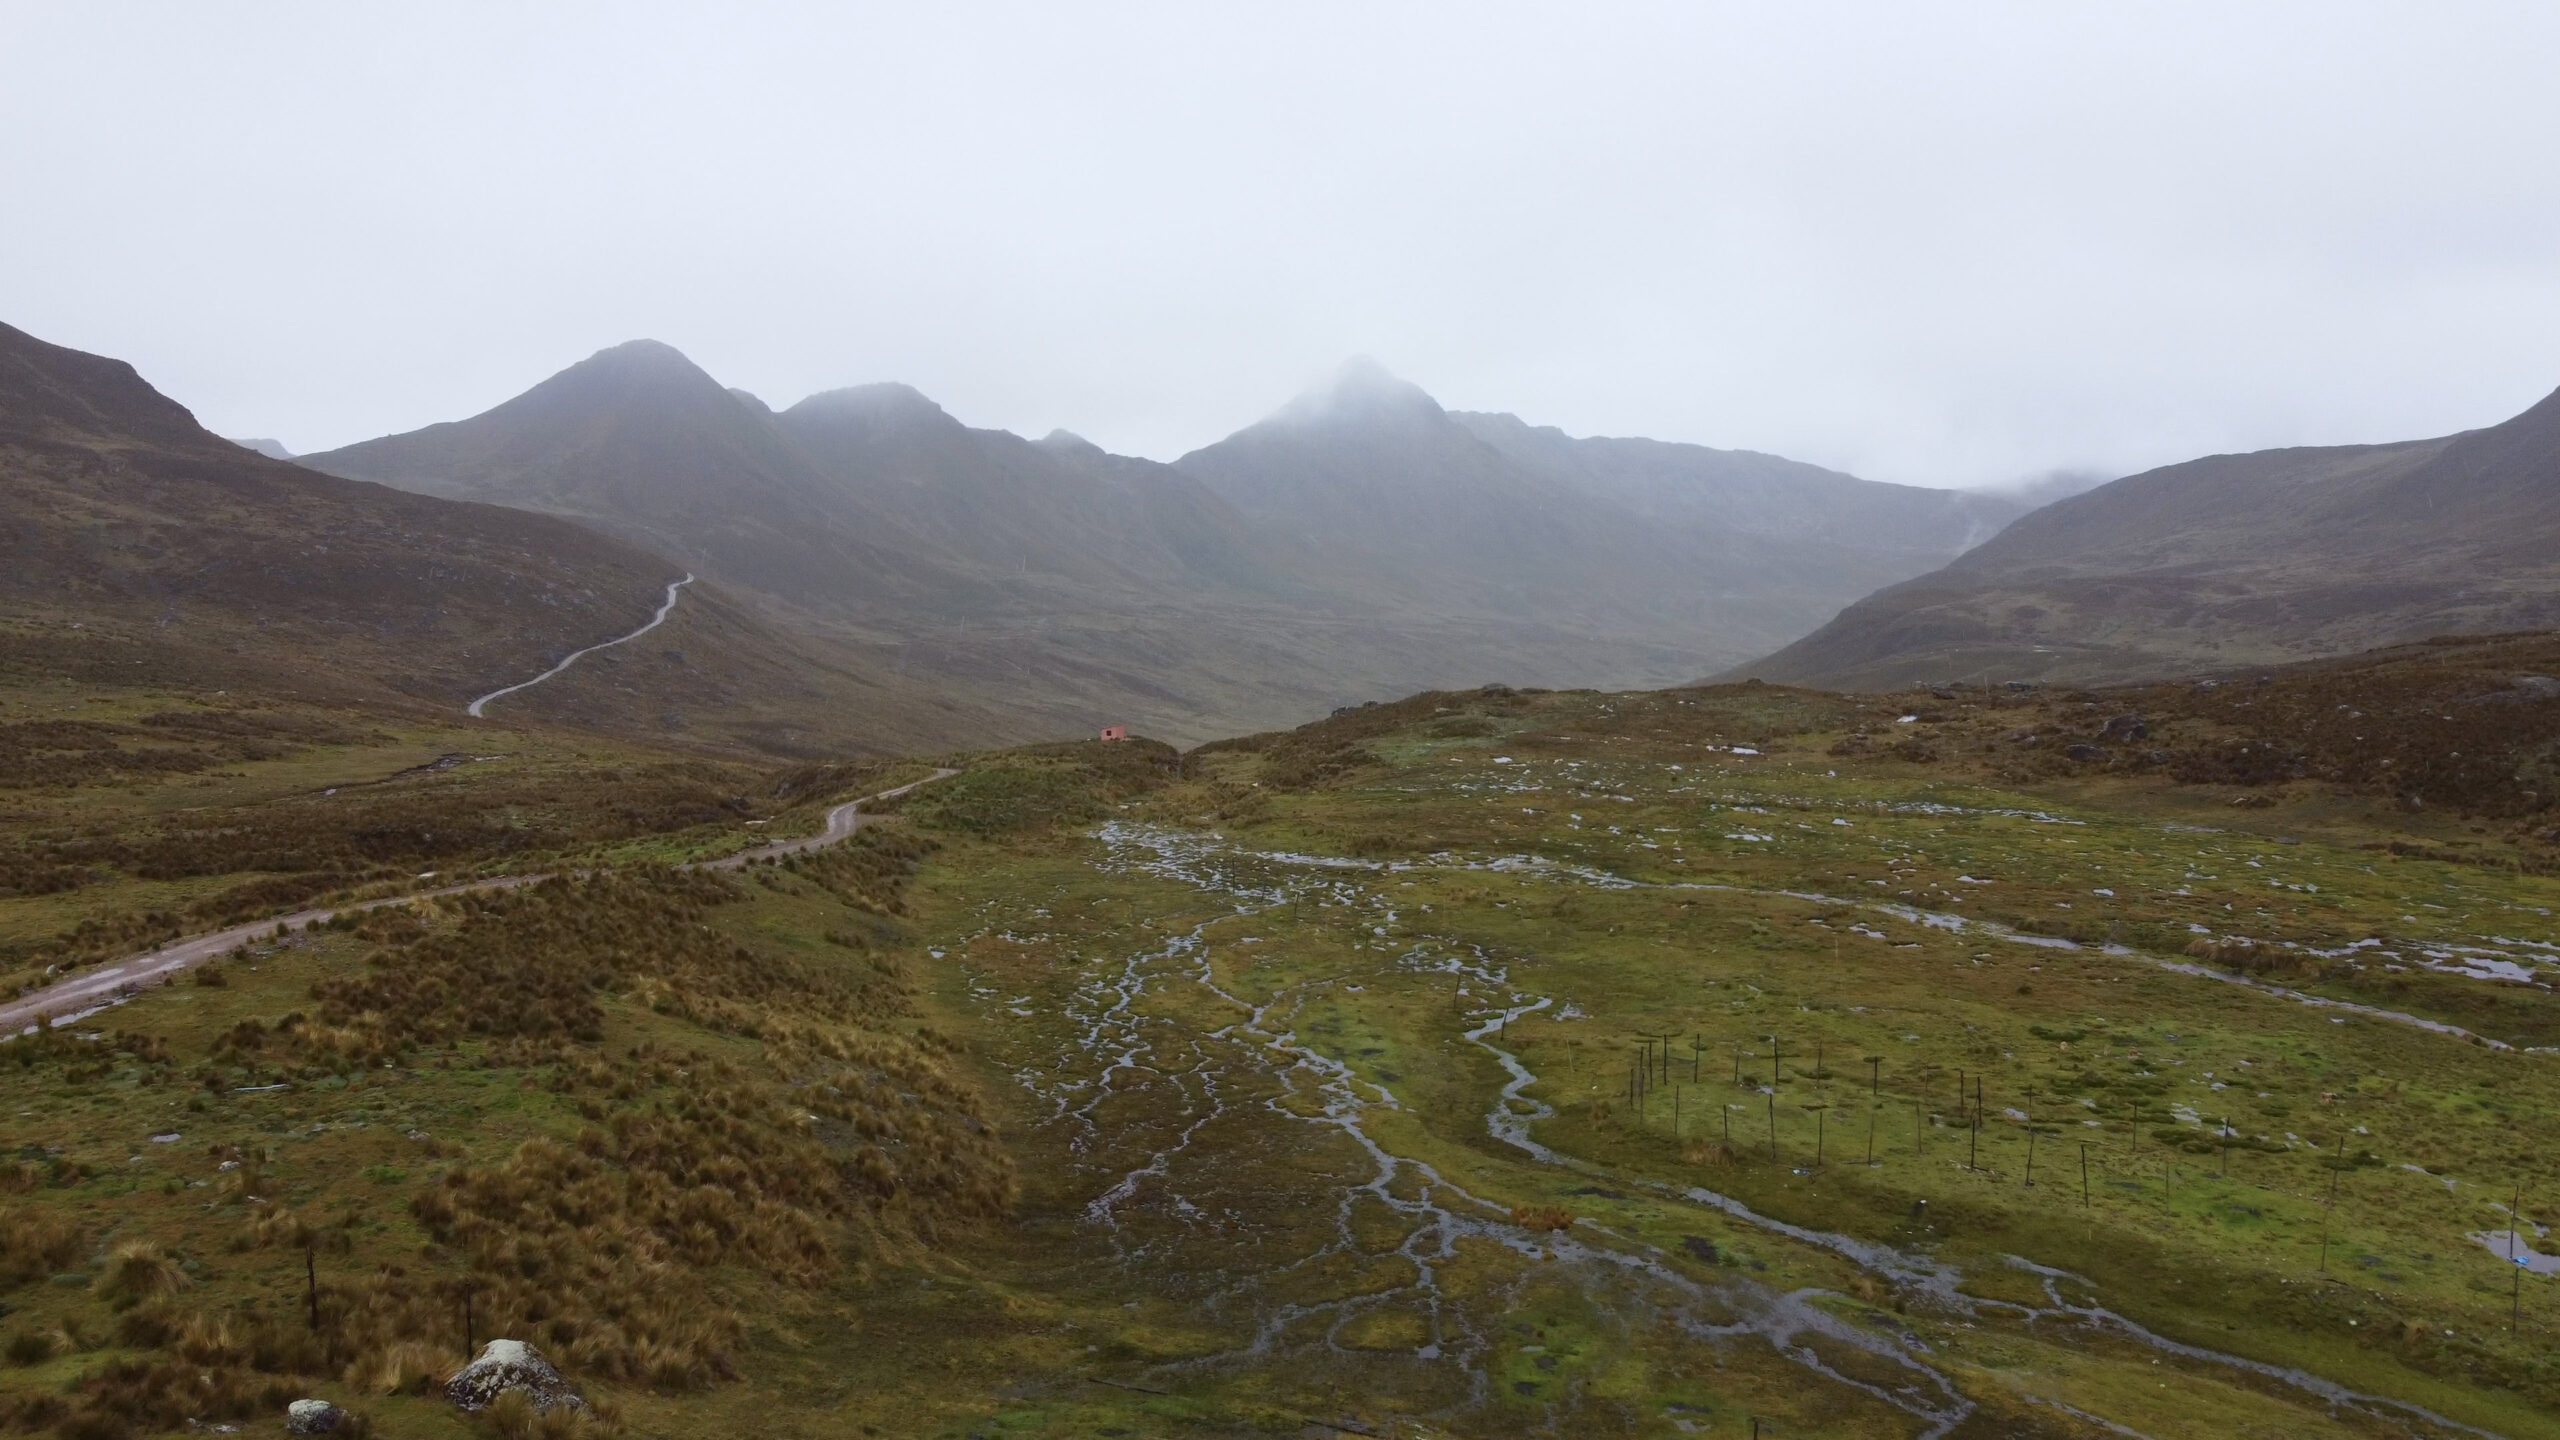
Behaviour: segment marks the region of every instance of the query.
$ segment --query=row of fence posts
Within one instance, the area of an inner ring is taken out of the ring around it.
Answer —
[[[1636,1053],[1630,1060],[1626,1099],[1643,1124],[1655,1088],[1670,1087],[1673,1139],[1683,1138],[1683,1092],[1672,1076],[1671,1044],[1677,1032],[1638,1032]],[[1980,1144],[1985,1112],[1983,1076],[1956,1069],[1957,1115],[1967,1134],[1967,1171],[1980,1173]],[[2337,1152],[2329,1161],[2331,1180],[2324,1199],[2317,1271],[2324,1275],[2339,1182],[2345,1166],[2346,1131],[2341,1121]],[[1783,1081],[1782,1037],[1769,1035],[1771,1080],[1766,1089],[1766,1122],[1770,1161],[1780,1161],[1776,1098]],[[2509,1212],[2507,1258],[2516,1272],[2511,1282],[2511,1329],[2520,1324],[2522,1265],[2517,1264],[2524,1186],[2520,1179]],[[1870,1111],[1865,1164],[1875,1166],[1876,1120],[1881,1111],[1881,1056],[1865,1056],[1870,1069]],[[2025,1091],[2026,1152],[2024,1186],[2034,1187],[2038,1128],[2034,1118],[2035,1091],[2031,1085]],[[1825,1165],[1828,1100],[1804,1106],[1817,1119],[1815,1169]],[[2093,1205],[2089,1143],[2077,1141],[2081,1195],[2084,1209]],[[2229,1142],[2234,1132],[2226,1115],[2217,1124],[2217,1179],[2228,1175]],[[1915,1157],[1926,1156],[1925,1103],[1913,1099]],[[1696,1087],[1703,1069],[1703,1031],[1692,1034],[1689,1083]],[[2129,1120],[2129,1158],[2138,1169],[2141,1137],[2139,1116]],[[1733,1048],[1732,1084],[1745,1085],[1743,1062],[1750,1057],[1740,1044]],[[2175,1167],[2162,1160],[2163,1204],[2167,1205],[2175,1184]],[[1721,1107],[1723,1145],[1731,1152],[1731,1104]],[[1816,1042],[1814,1078],[1828,1080],[1821,1042]]]

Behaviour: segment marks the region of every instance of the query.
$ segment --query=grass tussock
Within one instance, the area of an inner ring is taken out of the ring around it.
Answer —
[[[85,1251],[83,1231],[74,1218],[55,1208],[26,1206],[0,1209],[0,1281],[16,1285],[68,1270]]]
[[[181,1266],[151,1241],[127,1241],[110,1252],[107,1261],[93,1283],[97,1292],[117,1305],[128,1306],[175,1294],[191,1283]]]
[[[1510,1216],[1513,1223],[1526,1229],[1558,1232],[1569,1230],[1575,1224],[1575,1216],[1566,1208],[1554,1206],[1519,1206],[1511,1209]]]
[[[482,1427],[502,1440],[582,1440],[586,1437],[608,1437],[623,1433],[617,1415],[605,1407],[590,1408],[566,1405],[539,1408],[522,1390],[507,1390],[495,1398],[477,1417]]]
[[[166,1356],[150,1359],[123,1357],[113,1359],[74,1385],[68,1394],[48,1392],[8,1397],[0,1421],[20,1430],[51,1430],[65,1440],[130,1440],[134,1437],[277,1414],[301,1393],[288,1379],[231,1364]]]

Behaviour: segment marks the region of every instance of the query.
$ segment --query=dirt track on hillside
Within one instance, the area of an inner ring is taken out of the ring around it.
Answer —
[[[542,881],[557,871],[527,875],[498,877],[433,890],[327,907],[315,907],[186,938],[66,978],[0,1006],[0,1038],[31,1031],[41,1015],[56,1027],[90,1015],[187,969],[226,954],[244,944],[282,929],[302,929],[344,914],[360,913],[425,898],[507,889]],[[842,803],[828,810],[824,827],[815,835],[765,845],[684,868],[736,869],[757,861],[782,858],[842,842],[857,832],[867,817],[858,808],[866,803],[895,797],[959,772],[940,768],[927,778]]]

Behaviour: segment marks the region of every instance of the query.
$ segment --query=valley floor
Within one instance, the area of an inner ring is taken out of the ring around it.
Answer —
[[[2258,984],[2172,953],[2026,930],[2027,907],[2109,933],[2162,922],[2331,948],[2379,972],[2457,973],[2541,1010],[2555,951],[2549,882],[2479,876],[2237,830],[1894,776],[1840,776],[1833,761],[1612,742],[1551,701],[1487,742],[1386,744],[1392,768],[1220,823],[1209,788],[1160,796],[1068,851],[951,871],[940,998],[991,1058],[1025,1165],[1025,1207],[988,1269],[1054,1305],[1055,1326],[1017,1359],[1028,1394],[985,1402],[987,1433],[1075,1433],[1073,1416],[1128,1410],[1166,1428],[1306,1421],[1373,1433],[2143,1434],[2157,1436],[2553,1433],[2547,1280],[2504,1259],[2507,1202],[2546,1167],[2506,1117],[2546,1113],[2554,1076],[2541,1045],[2478,1042],[2438,1012],[2333,983]],[[2390,951],[2337,937],[2387,929]]]
[[[539,1053],[465,1035],[426,1038],[353,1078],[244,1070],[164,1122],[141,1062],[68,1079],[55,1060],[14,1066],[15,1123],[54,1169],[11,1213],[77,1215],[79,1250],[25,1264],[2,1331],[63,1335],[62,1354],[0,1374],[10,1389],[70,1383],[122,1343],[89,1257],[141,1233],[206,1271],[188,1294],[277,1313],[297,1299],[303,1254],[221,1241],[255,1216],[192,1132],[254,1152],[300,1214],[357,1214],[337,1268],[453,1266],[482,1251],[404,1193],[501,1162],[519,1142],[687,1101],[686,1046],[783,1108],[735,1133],[769,1149],[796,1104],[827,1155],[886,1154],[905,1177],[842,1226],[842,1266],[807,1269],[743,1239],[685,1271],[739,1327],[696,1375],[593,1363],[582,1377],[635,1435],[2150,1436],[2560,1436],[2553,1163],[2535,1141],[2559,1101],[2560,883],[2509,864],[2461,863],[2461,824],[2302,789],[2241,809],[2228,788],[2109,776],[2025,783],[1840,742],[1877,720],[1826,696],[1731,686],[1643,695],[1442,694],[1192,756],[1153,779],[1135,745],[981,757],[909,806],[903,887],[790,862],[691,901],[713,929],[829,1000],[724,999],[747,973],[682,948],[598,963],[596,1026]],[[152,991],[92,1024],[198,1049],[241,1019],[277,1013],[411,939],[321,935],[214,989]],[[369,1394],[355,1365],[332,1391],[394,1434],[454,1434],[458,1422],[429,1397]],[[819,1054],[901,1079],[840,1113],[811,1088]],[[973,1133],[999,1133],[1016,1195],[995,1219]],[[783,1202],[771,1179],[732,1179],[738,1197]]]

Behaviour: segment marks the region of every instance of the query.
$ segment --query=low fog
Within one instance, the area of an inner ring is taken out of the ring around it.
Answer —
[[[1,318],[50,340],[128,358],[218,430],[315,450],[479,411],[606,344],[648,335],[775,403],[865,380],[908,381],[969,422],[1037,435],[1062,426],[1116,450],[1169,458],[1253,421],[1354,354],[1373,355],[1453,408],[1512,411],[1540,424],[1767,450],[1888,480],[2018,486],[2057,474],[2116,474],[2208,451],[2417,436],[2496,422],[2560,384],[2560,177],[2546,151],[2560,124],[2560,11],[2546,5],[1870,5],[722,6],[0,7]]]

